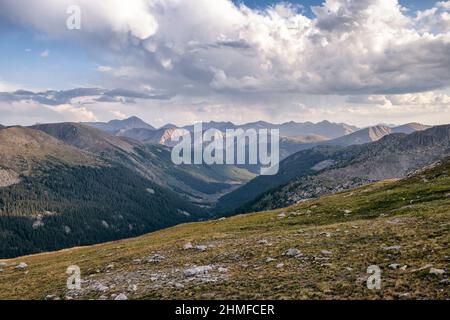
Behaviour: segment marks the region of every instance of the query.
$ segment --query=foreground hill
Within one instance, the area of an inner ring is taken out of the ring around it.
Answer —
[[[299,152],[281,162],[279,173],[274,176],[260,176],[233,192],[226,195],[220,199],[217,208],[218,212],[250,212],[282,207],[295,203],[299,201],[385,179],[402,178],[408,173],[450,155],[450,125],[446,125],[415,132],[409,135],[403,134],[392,134],[372,143],[347,147],[331,146],[321,146]]]
[[[444,161],[401,181],[384,181],[349,191],[307,202],[281,210],[234,217],[224,220],[182,225],[134,239],[8,260],[0,261],[0,299],[260,299],[448,299],[450,243],[450,161]],[[66,290],[67,268],[75,264],[81,268],[82,282],[80,291]],[[374,264],[381,269],[381,290],[369,290],[365,282],[370,275],[366,270]]]

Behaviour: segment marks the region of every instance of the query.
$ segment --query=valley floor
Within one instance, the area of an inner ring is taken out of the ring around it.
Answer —
[[[386,181],[335,195],[305,202],[283,210],[246,215],[209,222],[186,224],[134,239],[19,258],[0,262],[0,299],[166,299],[449,299],[450,233],[450,166],[447,164],[402,181]],[[66,269],[73,264],[81,268],[81,290],[68,290]],[[367,267],[377,265],[381,270],[381,289],[367,289]]]

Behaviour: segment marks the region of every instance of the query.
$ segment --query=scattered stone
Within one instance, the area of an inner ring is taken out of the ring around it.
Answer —
[[[184,270],[184,275],[187,277],[193,277],[201,275],[205,275],[209,273],[213,268],[210,266],[198,266],[200,267],[195,267]]]
[[[270,257],[266,259],[267,264],[268,263],[276,261],[276,259]]]
[[[131,292],[136,292],[138,289],[137,285],[131,285],[128,287],[128,291]]]
[[[24,269],[28,268],[28,265],[24,262],[20,262],[16,267],[16,269]]]
[[[445,274],[445,270],[444,269],[430,268],[430,269],[429,273],[435,275],[441,275]]]
[[[219,219],[217,220],[219,221],[225,221],[226,219],[227,218],[223,217]]]
[[[352,210],[344,210],[344,213],[347,214],[351,214],[352,212]]]
[[[45,298],[45,300],[60,300],[60,298],[55,295],[47,295]]]
[[[389,268],[395,270],[400,268],[400,264],[391,264],[390,263]]]
[[[280,269],[284,267],[285,265],[282,263],[278,264],[277,264],[276,268]]]
[[[327,250],[321,250],[321,254],[326,255],[332,255],[332,252]]]
[[[323,232],[319,234],[322,236],[326,236],[325,237],[329,238],[333,235],[331,233],[327,232]]]
[[[261,240],[257,243],[263,245],[268,245],[269,243],[269,241],[267,240]]]
[[[321,264],[321,267],[330,267],[334,266],[330,263],[325,263]]]
[[[193,246],[191,242],[187,242],[189,243],[186,243],[183,247],[184,250],[188,250],[193,249]]]
[[[134,259],[133,262],[136,263],[140,263],[143,261],[140,259]]]
[[[296,257],[297,256],[301,256],[302,254],[298,249],[294,248],[289,248],[291,249],[288,249],[286,253],[285,254],[285,255],[290,256]]]
[[[220,267],[219,266],[218,271],[221,273],[227,273],[228,272],[228,268]]]
[[[181,289],[185,287],[184,285],[180,283],[176,283],[175,286],[176,288]]]
[[[120,294],[114,298],[114,300],[119,301],[123,301],[128,300],[128,297],[123,293]]]
[[[196,249],[202,252],[206,251],[208,247],[205,245],[199,245],[195,247],[197,248]]]
[[[156,193],[154,189],[149,188],[145,190],[147,191],[147,192],[153,195]]]
[[[113,269],[114,268],[114,264],[110,264],[105,268],[109,269]]]
[[[439,282],[442,284],[450,284],[450,279],[444,279]]]
[[[408,266],[406,265],[403,266],[399,269],[403,271],[407,270]]]
[[[279,220],[280,219],[282,219],[286,218],[286,214],[284,213],[282,213],[278,215]]]
[[[165,261],[165,257],[159,254],[155,254],[150,256],[146,259],[146,262],[151,263],[158,263],[163,261],[164,259]]]
[[[401,246],[395,245],[396,246],[391,246],[383,247],[383,250],[386,251],[397,251],[401,249]]]
[[[353,271],[353,268],[349,267],[344,268],[348,271],[351,271],[349,272]]]
[[[432,264],[428,264],[420,268],[412,270],[412,272],[414,272],[423,271],[423,270],[432,268],[433,266]]]
[[[96,291],[104,292],[108,290],[110,288],[102,284],[98,284],[95,288]]]
[[[410,296],[410,293],[395,293],[395,295],[399,298],[406,298]]]

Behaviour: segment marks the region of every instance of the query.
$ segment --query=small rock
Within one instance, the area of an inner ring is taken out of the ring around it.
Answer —
[[[406,265],[403,266],[399,269],[403,271],[407,270],[408,266]]]
[[[286,218],[286,214],[284,213],[282,213],[278,215],[279,220],[280,219],[282,219]]]
[[[442,284],[450,284],[450,279],[444,279],[439,282]]]
[[[326,255],[332,255],[332,252],[327,250],[321,250],[321,254]]]
[[[184,270],[184,275],[187,277],[192,277],[200,275],[205,275],[209,273],[212,269],[212,267],[210,266],[198,266],[200,267],[195,267]]]
[[[261,240],[257,243],[263,245],[268,245],[269,243],[269,241],[267,240]]]
[[[428,264],[420,268],[412,270],[412,272],[422,271],[426,269],[432,268],[433,266],[433,264]]]
[[[276,268],[280,269],[284,267],[284,264],[282,263],[278,264],[277,264]]]
[[[128,291],[131,292],[136,292],[138,288],[137,285],[131,285],[128,287]]]
[[[295,256],[300,256],[302,255],[300,251],[298,249],[294,248],[289,248],[291,249],[288,249],[286,253],[284,254],[288,256],[292,256],[297,257]]]
[[[349,267],[344,268],[348,271],[353,271],[353,268]]]
[[[19,263],[16,267],[16,269],[24,269],[28,268],[28,265],[24,262]]]
[[[331,233],[327,232],[323,232],[319,234],[322,236],[326,236],[325,237],[329,238],[333,235]]]
[[[45,298],[45,300],[60,300],[60,298],[55,295],[47,295]]]
[[[435,275],[441,275],[445,274],[445,270],[444,269],[430,268],[430,269],[429,273]]]
[[[266,262],[269,263],[277,260],[275,259],[270,257],[266,259]]]
[[[393,246],[383,247],[383,250],[386,251],[397,251],[401,249],[401,246],[397,245]]]
[[[400,268],[400,264],[391,264],[390,263],[389,268],[395,270]]]
[[[118,295],[114,298],[114,300],[119,301],[123,301],[128,300],[128,297],[123,293],[122,293]]]
[[[344,213],[347,214],[351,214],[352,212],[352,210],[344,210]]]
[[[189,243],[186,243],[183,247],[184,250],[188,250],[193,249],[193,246],[191,242],[187,242]]]
[[[202,252],[206,251],[208,247],[205,245],[199,245],[195,247],[197,248],[196,249]]]
[[[151,263],[158,263],[163,261],[164,259],[165,261],[165,257],[159,254],[156,254],[152,255],[148,257],[147,256],[146,262]]]
[[[218,270],[220,273],[227,273],[228,272],[228,268],[219,267]]]
[[[185,287],[184,285],[180,283],[176,283],[175,286],[177,288],[181,289]]]
[[[219,221],[225,221],[226,219],[227,218],[223,217],[219,219],[217,220]]]
[[[104,292],[108,290],[109,288],[106,286],[102,284],[98,284],[95,288],[95,290],[102,292]]]

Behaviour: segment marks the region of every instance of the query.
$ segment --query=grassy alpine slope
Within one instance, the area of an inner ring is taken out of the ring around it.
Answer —
[[[306,202],[281,210],[238,216],[224,220],[187,224],[157,232],[138,238],[99,245],[0,261],[0,299],[43,299],[47,298],[78,299],[113,299],[121,293],[132,299],[306,299],[450,299],[448,271],[450,260],[450,161],[399,181],[384,181],[334,195]],[[66,268],[71,265],[79,265],[82,275],[82,287],[80,291],[67,291],[66,286]],[[371,264],[381,267],[382,290],[369,290],[366,285],[367,269]],[[22,262],[28,265],[23,268],[16,267]]]

